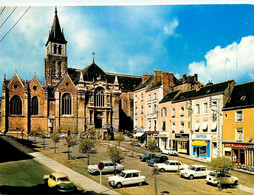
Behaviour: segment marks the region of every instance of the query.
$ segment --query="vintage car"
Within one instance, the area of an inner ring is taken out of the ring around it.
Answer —
[[[192,180],[193,178],[200,177],[206,177],[209,171],[208,171],[206,166],[202,165],[192,165],[190,166],[186,169],[180,170],[180,173],[179,173],[181,177],[183,177],[188,178]]]
[[[155,157],[156,155],[153,153],[144,153],[146,154],[142,155],[139,157],[142,162],[145,162]]]
[[[145,176],[141,176],[141,172],[137,170],[123,170],[119,175],[115,176],[108,177],[107,180],[110,185],[117,188],[121,188],[124,184],[125,185],[139,184],[140,186],[143,185],[144,182],[146,182],[146,178]]]
[[[101,170],[103,174],[108,173],[114,173],[116,167],[116,171],[118,172],[122,172],[120,171],[124,170],[124,166],[120,164],[116,163],[116,166],[114,166],[114,163],[112,161],[100,161],[97,165],[88,165],[87,170],[90,174],[100,175],[100,171],[98,167],[98,164],[101,162],[104,164],[104,168]]]
[[[75,185],[71,182],[66,174],[59,172],[55,172],[48,175],[44,175],[43,179],[45,184],[51,188],[53,188],[57,190],[57,191],[64,192],[71,192],[75,190],[76,189]]]
[[[206,177],[206,181],[208,184],[217,185],[215,186],[226,185],[237,185],[238,183],[238,178],[230,175],[229,173],[223,173],[209,172]]]
[[[161,153],[174,156],[178,156],[178,152],[175,150],[171,148],[167,149],[161,149]]]
[[[176,160],[168,160],[163,163],[157,163],[153,166],[156,167],[157,167],[160,172],[171,171],[177,171],[178,169],[180,170],[184,169],[188,167],[188,165],[184,164],[183,164],[180,162]]]
[[[149,166],[154,166],[155,163],[162,163],[166,161],[167,159],[168,161],[168,157],[166,156],[155,156],[155,158],[153,158],[148,161],[147,162]]]

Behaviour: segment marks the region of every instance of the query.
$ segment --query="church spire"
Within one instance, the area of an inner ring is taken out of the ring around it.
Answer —
[[[53,22],[50,33],[49,34],[48,40],[46,44],[46,47],[49,41],[53,42],[58,43],[66,44],[68,42],[65,39],[63,32],[61,29],[57,13],[57,7],[55,7],[55,14]]]

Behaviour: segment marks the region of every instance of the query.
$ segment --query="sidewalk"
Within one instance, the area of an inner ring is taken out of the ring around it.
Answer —
[[[81,187],[82,188],[87,190],[88,191],[93,191],[99,193],[100,193],[101,190],[101,193],[113,195],[118,195],[120,194],[102,185],[100,189],[100,184],[86,177],[59,163],[45,156],[39,152],[31,152],[33,153],[29,153],[29,155],[33,156],[36,161],[50,169],[54,172],[63,172],[68,175],[68,176],[72,182],[76,185]]]

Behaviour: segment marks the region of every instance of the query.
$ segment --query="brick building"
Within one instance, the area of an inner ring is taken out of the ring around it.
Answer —
[[[143,79],[138,76],[104,72],[94,61],[86,67],[81,69],[68,68],[68,58],[66,50],[67,46],[67,42],[61,29],[57,13],[56,9],[52,27],[46,43],[46,57],[44,61],[44,81],[42,84],[38,79],[36,75],[31,80],[21,79],[17,73],[9,80],[4,75],[2,89],[2,99],[1,106],[2,110],[1,125],[1,131],[7,133],[15,132],[23,130],[26,133],[39,127],[48,132],[52,132],[60,126],[63,131],[77,129],[81,132],[91,128],[99,129],[106,133],[110,131],[129,130],[133,130],[133,90]]]

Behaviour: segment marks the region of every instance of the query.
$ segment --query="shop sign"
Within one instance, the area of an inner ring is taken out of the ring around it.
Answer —
[[[210,140],[211,139],[211,135],[201,134],[193,134],[193,139],[205,139]]]
[[[224,143],[224,147],[231,147],[246,148],[254,148],[254,145],[244,144],[230,143]]]
[[[148,131],[147,134],[159,134],[159,131]]]
[[[175,134],[175,138],[189,138],[189,134]]]

